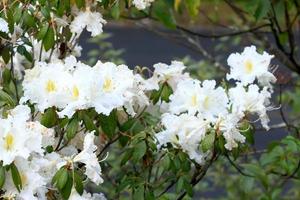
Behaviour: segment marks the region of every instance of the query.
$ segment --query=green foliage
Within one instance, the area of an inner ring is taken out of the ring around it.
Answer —
[[[110,152],[109,157],[103,163],[103,175],[106,180],[104,184],[93,189],[105,192],[108,199],[175,199],[185,193],[191,197],[198,192],[206,192],[212,190],[210,184],[223,189],[226,194],[219,199],[279,199],[283,197],[287,199],[299,199],[300,176],[299,163],[300,142],[299,137],[289,136],[270,145],[261,155],[252,148],[255,142],[254,137],[254,127],[246,121],[240,129],[242,133],[246,138],[246,144],[241,145],[230,152],[224,148],[225,141],[223,137],[218,134],[217,130],[212,130],[204,139],[199,149],[209,154],[206,166],[201,166],[191,160],[185,152],[167,146],[165,151],[158,151],[155,133],[161,131],[160,114],[159,110],[141,110],[136,117],[131,117],[126,113],[126,109],[112,112],[108,115],[99,115],[93,110],[78,111],[71,119],[59,119],[54,108],[49,108],[40,116],[36,116],[36,111],[32,109],[32,118],[39,118],[42,125],[51,128],[55,128],[55,134],[60,140],[56,148],[49,146],[45,149],[49,152],[58,151],[76,137],[80,127],[85,131],[95,131],[98,140],[105,144],[98,155],[100,161],[103,157],[103,153]],[[245,23],[253,24],[272,23],[275,19],[275,38],[277,43],[284,47],[279,50],[292,59],[289,27],[285,26],[286,18],[285,9],[290,10],[291,17],[298,12],[291,1],[273,1],[265,0],[243,1],[236,1],[236,10],[241,10],[245,20],[238,20],[232,10],[227,16],[217,10],[231,6],[222,1],[178,0],[156,0],[150,7],[143,11],[139,11],[133,7],[131,0],[103,0],[94,2],[103,15],[118,20],[125,18],[134,19],[149,18],[159,22],[168,28],[175,29],[184,24],[197,23],[203,4],[208,4],[215,8],[214,12],[210,12],[206,17],[215,23],[226,21],[234,31],[238,25],[244,29],[249,28]],[[18,25],[30,35],[42,42],[42,47],[50,52],[55,48],[59,48],[71,40],[70,30],[65,27],[62,32],[58,31],[58,27],[51,16],[71,16],[71,7],[75,5],[78,9],[85,10],[86,1],[82,0],[69,1],[57,0],[40,0],[37,8],[25,7],[26,3],[22,1],[9,2],[5,15],[9,24],[10,35],[14,30],[14,24]],[[210,61],[198,61],[186,56],[183,61],[188,67],[187,71],[193,76],[202,79],[222,78],[226,72],[212,66],[223,57],[230,43],[234,48],[245,39],[239,35],[233,38],[221,37],[221,44],[217,44],[212,50],[216,56],[209,57]],[[69,199],[73,186],[78,193],[82,194],[85,187],[85,177],[81,171],[82,166],[69,166],[68,164],[57,171],[51,182],[57,188],[63,199]],[[0,106],[4,113],[18,104],[22,89],[18,80],[8,66],[2,72],[0,96]],[[99,59],[120,64],[125,62],[120,57],[124,50],[116,50],[107,40],[111,35],[103,34],[97,37],[87,40],[100,48],[88,52],[88,62],[91,66]],[[7,65],[16,52],[22,55],[32,65],[37,56],[27,50],[25,45],[32,46],[26,35],[22,35],[16,44],[5,42],[9,36],[5,33],[0,33],[1,39],[0,53],[3,60]],[[291,134],[298,133],[300,102],[300,90],[296,87],[284,94],[283,103],[289,103],[292,111],[289,116],[297,125],[291,129]],[[4,166],[0,164],[0,189],[4,186],[5,176],[10,171],[14,185],[20,191],[22,187],[22,177],[16,165]],[[161,101],[169,102],[169,98],[173,91],[167,83],[161,83],[159,90],[151,93],[151,100],[155,104]],[[36,10],[41,11],[41,18],[37,18]],[[61,52],[61,57],[67,56],[66,52]],[[283,186],[291,184],[285,191]],[[206,174],[206,179],[200,178]],[[188,32],[190,40],[192,34]],[[259,39],[254,41],[262,43]]]
[[[5,176],[5,168],[2,166],[0,166],[0,188],[1,190],[5,182],[6,177]]]
[[[13,182],[18,191],[20,192],[22,188],[22,181],[21,176],[18,170],[18,169],[14,163],[13,163],[10,165],[10,169]]]

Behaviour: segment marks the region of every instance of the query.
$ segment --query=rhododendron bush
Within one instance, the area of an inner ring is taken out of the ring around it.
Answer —
[[[124,2],[113,3],[109,1],[82,1],[40,0],[36,1],[2,1],[0,22],[1,52],[1,77],[0,104],[1,108],[0,129],[0,198],[14,199],[117,199],[121,198],[148,199],[168,198],[167,193],[176,184],[175,192],[181,199],[187,194],[193,197],[193,186],[199,182],[213,163],[220,157],[235,157],[253,143],[254,122],[259,122],[265,130],[269,129],[268,111],[276,109],[272,101],[273,85],[277,81],[270,67],[273,56],[267,52],[259,52],[254,45],[245,47],[243,51],[228,55],[227,63],[229,71],[223,80],[199,80],[191,76],[182,62],[158,63],[153,66],[153,70],[102,61],[100,57],[96,64],[91,66],[80,60],[82,48],[77,42],[81,34],[87,30],[92,38],[101,34],[107,21],[103,13]],[[146,12],[155,0],[134,0],[125,2],[127,8],[133,13]],[[111,11],[113,16],[121,14],[116,11]]]

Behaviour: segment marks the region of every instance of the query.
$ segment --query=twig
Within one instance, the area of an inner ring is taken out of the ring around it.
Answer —
[[[109,146],[117,141],[121,136],[121,134],[118,134],[117,137],[111,140],[106,144],[105,145],[101,150],[97,156],[99,158]]]
[[[205,34],[197,32],[191,30],[186,28],[179,25],[176,25],[176,28],[185,32],[189,34],[191,34],[195,36],[206,38],[219,38],[231,36],[235,36],[248,33],[254,32],[260,29],[265,27],[269,27],[270,25],[270,23],[266,24],[264,24],[256,27],[245,30],[238,31],[229,33],[219,34]]]
[[[225,156],[231,165],[242,175],[248,177],[253,177],[255,176],[246,173],[235,164],[230,158],[228,154],[225,155]]]

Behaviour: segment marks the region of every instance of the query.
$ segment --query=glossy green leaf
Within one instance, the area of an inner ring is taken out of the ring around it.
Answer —
[[[99,131],[97,127],[96,126],[93,121],[88,114],[84,112],[82,116],[83,121],[86,129],[90,131],[96,131],[96,135],[99,135]]]
[[[5,174],[5,168],[2,166],[0,166],[0,188],[1,190],[4,184],[6,179]]]
[[[83,185],[83,180],[79,174],[77,174],[79,173],[75,171],[74,174],[73,179],[74,177],[75,188],[77,192],[81,195],[82,195],[84,190]]]
[[[66,183],[64,187],[64,189],[63,187],[60,191],[61,195],[64,200],[68,200],[70,196],[72,190],[73,184],[73,179],[71,174],[72,172],[70,171],[68,175],[68,178]]]
[[[112,138],[115,133],[117,126],[117,120],[115,111],[112,111],[109,116],[108,116],[101,114],[99,115],[99,119],[101,127],[104,133],[110,138]]]
[[[62,190],[65,186],[69,178],[68,170],[64,168],[63,168],[60,174],[59,173],[59,177],[57,177],[56,187],[60,190]]]
[[[68,124],[66,130],[66,136],[68,140],[70,140],[74,138],[76,136],[79,124],[79,121],[77,117],[73,117],[75,118],[72,118],[70,122]]]
[[[43,39],[43,44],[46,51],[47,51],[52,48],[54,47],[55,43],[55,35],[54,31],[52,27],[48,27],[50,28],[46,31],[48,32],[46,33],[44,38]]]
[[[135,162],[139,161],[145,154],[147,149],[147,147],[145,141],[142,141],[140,142],[134,146],[133,155],[132,157]]]
[[[8,94],[2,90],[0,90],[0,100],[3,101],[8,105],[12,107],[14,107],[16,104],[15,100]]]
[[[21,176],[19,172],[17,167],[16,167],[14,163],[10,165],[11,174],[12,176],[13,182],[18,191],[21,191],[22,187],[22,183]]]
[[[42,114],[41,121],[40,121],[42,125],[48,128],[51,128],[56,125],[58,118],[55,108],[50,108],[46,110],[44,114]]]
[[[202,141],[201,143],[201,147],[203,152],[207,152],[207,151],[212,149],[214,145],[215,137],[215,133],[211,133],[207,135],[206,135]]]

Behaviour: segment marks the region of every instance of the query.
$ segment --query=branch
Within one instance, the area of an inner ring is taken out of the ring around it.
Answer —
[[[194,186],[202,180],[202,179],[206,174],[209,168],[216,159],[217,161],[217,159],[219,155],[215,153],[215,149],[212,156],[212,157],[209,162],[203,169],[201,167],[201,171],[196,171],[190,183],[193,187]],[[178,200],[182,200],[185,196],[187,193],[185,190],[182,194],[181,193],[177,199]]]
[[[254,32],[260,29],[265,27],[269,27],[270,25],[270,23],[266,23],[268,24],[265,24],[255,27],[245,30],[238,31],[229,33],[219,34],[205,34],[197,32],[191,30],[186,28],[179,25],[176,25],[176,28],[185,32],[189,34],[191,34],[199,37],[208,38],[215,38],[213,39],[219,38],[231,36],[235,36],[243,34],[250,33]]]
[[[106,144],[105,145],[101,150],[97,156],[99,158],[110,145],[114,143],[120,138],[121,134],[118,134],[117,137],[111,140]]]
[[[231,165],[242,175],[248,177],[256,177],[252,175],[246,173],[235,164],[230,158],[228,154],[225,155],[225,156]]]

